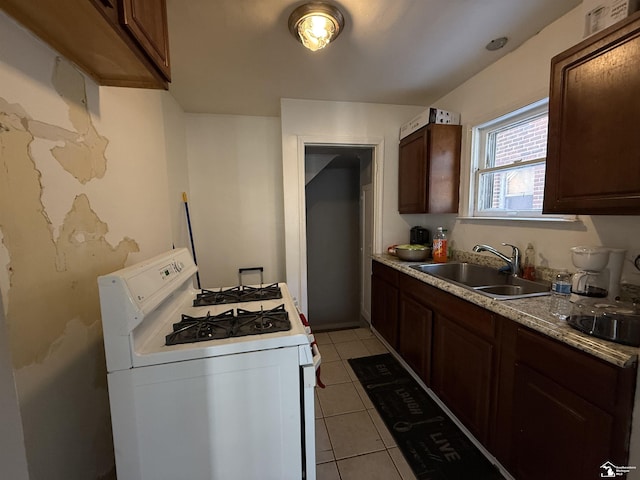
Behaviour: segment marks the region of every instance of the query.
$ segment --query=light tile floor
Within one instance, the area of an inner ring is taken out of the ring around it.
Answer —
[[[387,349],[366,327],[348,330],[316,333],[315,337],[322,356],[321,377],[326,389],[316,388],[316,434],[317,480],[415,480],[413,473],[347,361],[351,358],[387,353]]]

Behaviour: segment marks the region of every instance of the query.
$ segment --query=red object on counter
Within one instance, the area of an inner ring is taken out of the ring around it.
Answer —
[[[536,280],[535,255],[535,251],[533,246],[530,242],[526,248],[524,257],[523,274],[523,278],[527,280]]]
[[[437,228],[437,233],[434,235],[432,245],[432,256],[435,263],[446,263],[448,260],[448,244],[446,235],[444,230],[441,226]]]
[[[533,266],[525,266],[523,272],[523,278],[527,280],[530,280],[535,281],[536,279],[536,274],[535,267]]]

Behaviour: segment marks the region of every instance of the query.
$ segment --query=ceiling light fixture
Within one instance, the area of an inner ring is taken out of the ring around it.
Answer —
[[[300,6],[293,11],[290,16],[288,22],[289,29],[293,36],[297,39],[307,48],[313,51],[322,49],[338,36],[344,26],[344,17],[337,7],[323,2],[312,2]]]

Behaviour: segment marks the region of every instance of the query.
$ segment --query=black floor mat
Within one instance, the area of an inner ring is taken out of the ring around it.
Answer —
[[[504,478],[495,467],[486,458],[390,353],[374,356],[350,359],[349,363],[393,436],[418,480],[491,480]]]

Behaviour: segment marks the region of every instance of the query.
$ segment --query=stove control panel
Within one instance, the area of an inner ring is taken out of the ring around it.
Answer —
[[[183,270],[184,266],[183,262],[177,261],[173,261],[160,269],[160,277],[164,280],[168,280],[166,279],[172,278],[177,275]]]
[[[194,274],[196,269],[195,265],[186,249],[175,250],[124,270],[120,275],[124,279],[132,298],[141,306],[153,297],[161,297],[169,295],[173,284],[178,283]]]

